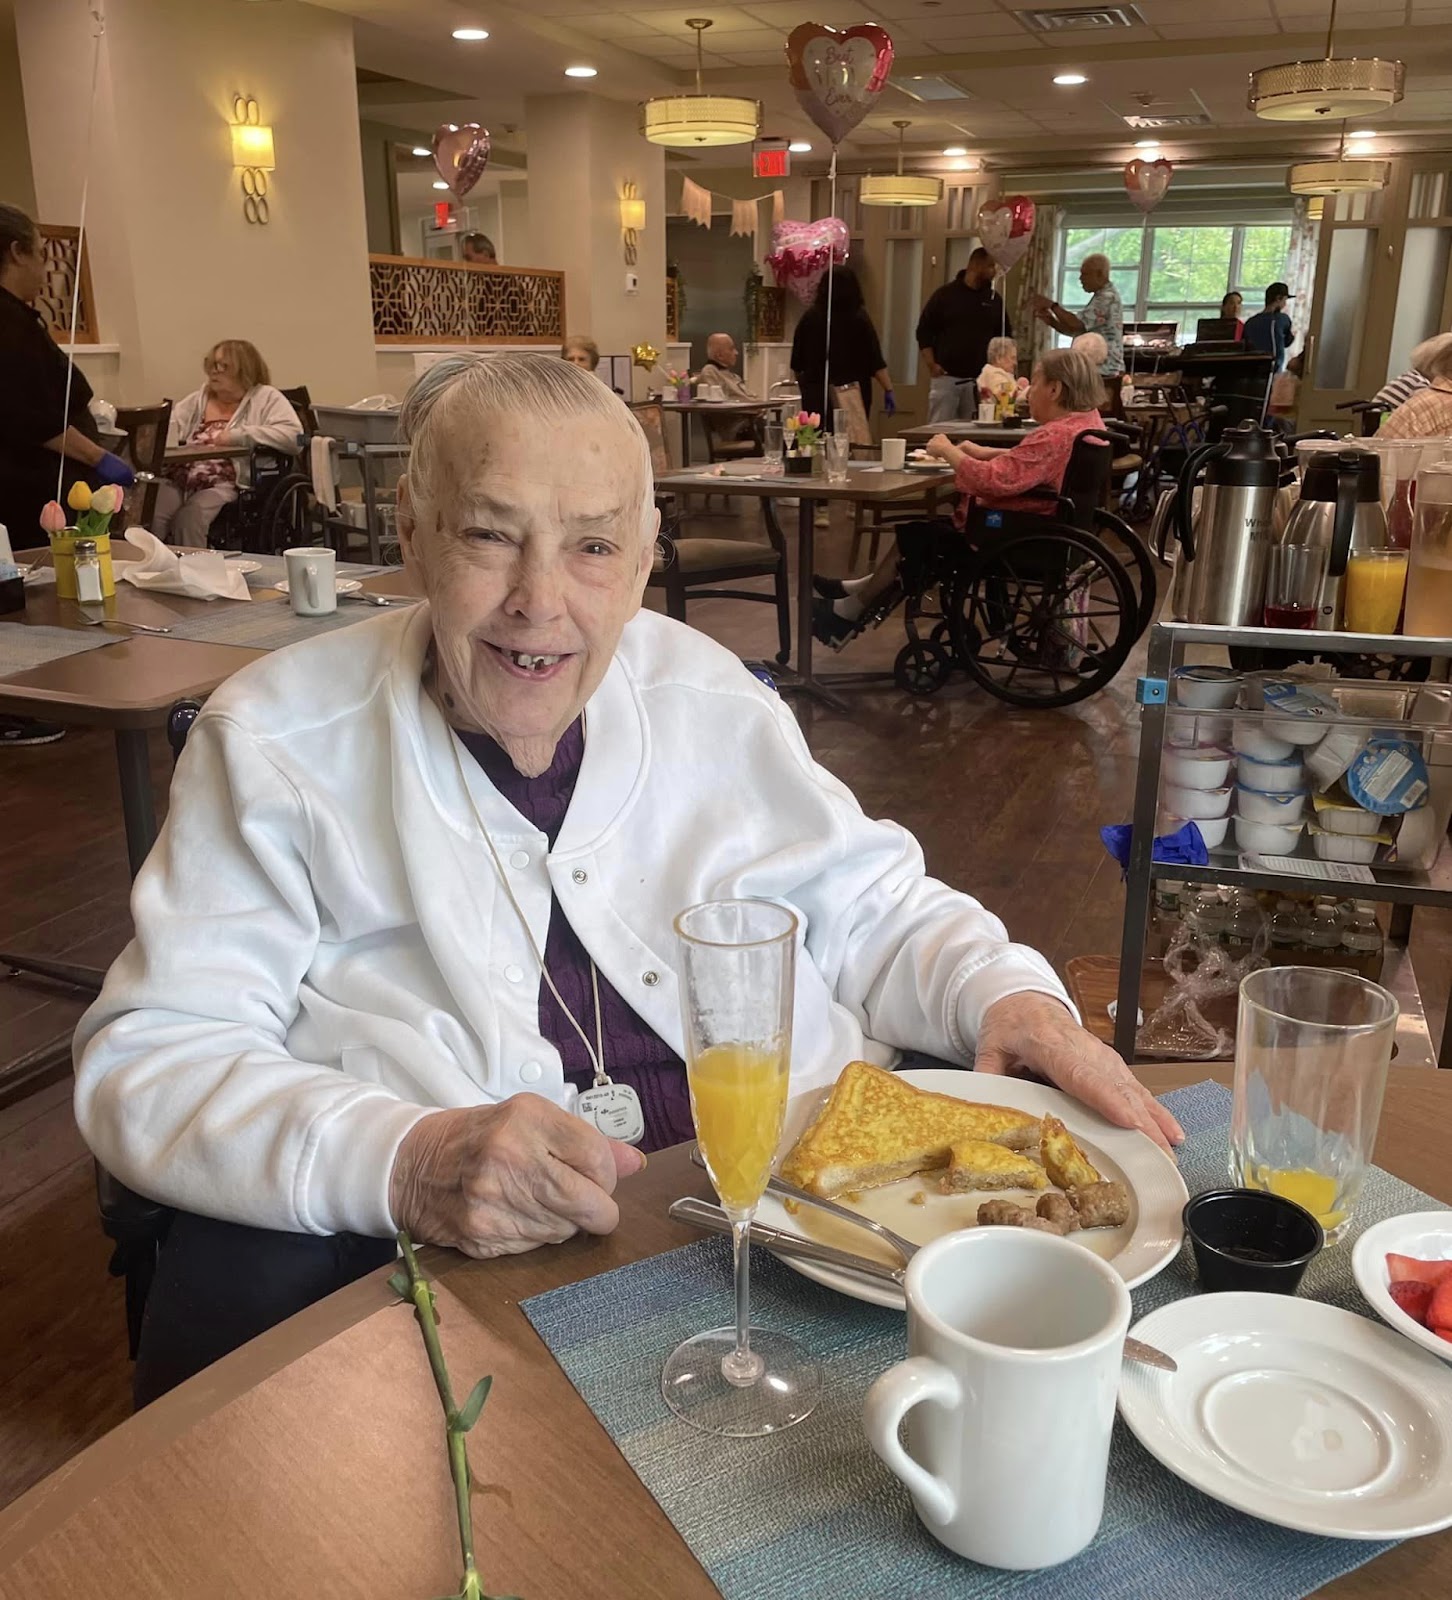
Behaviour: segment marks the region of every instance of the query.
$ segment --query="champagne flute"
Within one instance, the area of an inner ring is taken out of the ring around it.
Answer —
[[[735,1326],[715,1328],[686,1340],[668,1358],[661,1377],[662,1395],[675,1414],[705,1431],[724,1437],[758,1437],[798,1423],[812,1411],[820,1391],[820,1366],[789,1337],[749,1325],[749,1226],[766,1184],[781,1135],[788,1093],[797,917],[776,903],[741,899],[709,902],[683,910],[674,923],[682,949],[682,1006],[689,1091],[699,1147],[732,1229],[736,1314]]]

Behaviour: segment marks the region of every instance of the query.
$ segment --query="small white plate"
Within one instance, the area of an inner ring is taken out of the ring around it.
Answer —
[[[356,593],[361,589],[361,580],[349,579],[335,579],[335,592],[340,595]],[[284,595],[289,594],[289,583],[285,577],[278,580],[271,586]]]
[[[1452,1526],[1452,1376],[1440,1363],[1365,1316],[1292,1296],[1216,1292],[1183,1298],[1144,1317],[1130,1332],[1171,1356],[1179,1368],[1173,1375],[1130,1362],[1123,1366],[1118,1407],[1132,1433],[1163,1466],[1209,1496],[1254,1517],[1290,1529],[1330,1537],[1367,1540],[1404,1539]]]
[[[905,470],[911,471],[937,473],[951,471],[949,464],[939,460],[927,461],[921,461],[907,460],[905,464]]]
[[[965,1100],[1012,1107],[1035,1116],[1058,1116],[1105,1178],[1123,1181],[1131,1193],[1131,1214],[1125,1227],[1076,1232],[1069,1237],[1110,1261],[1131,1288],[1160,1272],[1178,1253],[1183,1235],[1181,1212],[1189,1196],[1175,1162],[1144,1134],[1117,1127],[1058,1089],[1029,1081],[944,1068],[906,1070],[901,1077],[916,1087]],[[918,1244],[976,1224],[978,1206],[984,1199],[1003,1198],[1032,1202],[1035,1197],[1019,1191],[943,1195],[934,1174],[915,1176],[881,1188],[862,1191],[858,1201],[838,1200]],[[868,1232],[804,1204],[791,1213],[780,1195],[767,1192],[756,1211],[759,1220],[895,1266],[901,1264],[895,1252]],[[904,1309],[903,1292],[893,1285],[820,1263],[787,1259],[784,1263],[805,1276],[856,1299],[889,1308]],[[794,1097],[788,1106],[777,1168],[830,1091],[821,1087]]]
[[[261,570],[261,563],[254,560],[228,558],[228,569],[247,575]]]
[[[1398,1307],[1388,1291],[1387,1253],[1394,1253],[1432,1261],[1452,1259],[1452,1211],[1443,1210],[1407,1214],[1387,1219],[1364,1232],[1358,1239],[1352,1253],[1352,1269],[1358,1288],[1376,1312],[1389,1326],[1443,1360],[1452,1362],[1452,1344],[1431,1332]]]

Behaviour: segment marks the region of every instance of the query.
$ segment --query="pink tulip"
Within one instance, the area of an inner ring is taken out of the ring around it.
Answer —
[[[59,503],[53,500],[43,507],[39,519],[41,529],[48,535],[62,532],[67,525],[66,513]]]
[[[819,426],[821,421],[820,414],[816,413],[811,413],[806,416],[807,425],[815,428]]]
[[[106,484],[95,490],[92,497],[91,508],[94,512],[110,515],[120,510],[123,499],[123,493],[120,487],[114,484]]]
[[[810,421],[809,414],[804,410],[800,410],[796,419],[798,426],[802,426],[809,425]]]

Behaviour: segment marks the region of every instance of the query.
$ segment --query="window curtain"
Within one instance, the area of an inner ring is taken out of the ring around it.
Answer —
[[[1296,199],[1287,259],[1286,280],[1294,299],[1289,310],[1297,336],[1295,350],[1302,351],[1312,323],[1313,301],[1320,228],[1319,223],[1309,217],[1309,201],[1304,197]]]
[[[1041,293],[1054,299],[1054,266],[1060,207],[1040,203],[1036,207],[1035,227],[1028,250],[1019,267],[1017,292],[1011,311],[1021,364],[1026,363],[1030,366],[1053,342],[1053,330],[1034,316],[1032,306],[1034,296]]]

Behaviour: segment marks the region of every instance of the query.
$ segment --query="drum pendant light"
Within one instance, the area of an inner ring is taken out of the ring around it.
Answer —
[[[858,200],[861,205],[899,207],[928,207],[937,204],[942,195],[942,180],[937,177],[905,175],[903,171],[905,130],[911,125],[907,120],[895,120],[893,124],[899,131],[899,138],[896,175],[881,176],[867,175],[859,180]]]
[[[1363,116],[1391,106],[1403,99],[1405,70],[1403,62],[1369,58],[1335,58],[1332,50],[1338,0],[1331,0],[1325,59],[1283,63],[1251,73],[1248,106],[1263,119],[1297,121],[1331,121]]]
[[[1297,195],[1318,196],[1377,192],[1385,188],[1389,180],[1389,163],[1383,160],[1351,158],[1346,155],[1346,126],[1343,121],[1340,150],[1334,159],[1303,162],[1292,165],[1288,173],[1288,185],[1290,192]]]
[[[694,148],[752,142],[760,129],[760,102],[751,99],[704,94],[702,83],[702,33],[713,24],[711,19],[687,18],[686,25],[695,31],[697,44],[696,93],[656,97],[641,104],[641,132],[651,142],[664,146]]]

